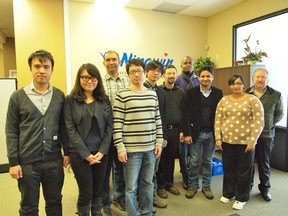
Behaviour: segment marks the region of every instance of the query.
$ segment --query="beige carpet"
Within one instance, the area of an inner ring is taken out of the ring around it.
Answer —
[[[233,210],[232,207],[233,201],[227,204],[222,204],[219,200],[221,196],[222,186],[222,175],[213,177],[212,189],[214,193],[215,197],[212,201],[205,198],[200,189],[193,199],[189,199],[185,198],[185,192],[181,185],[181,176],[179,172],[179,164],[177,159],[176,164],[177,169],[175,172],[175,186],[179,188],[182,194],[178,196],[171,195],[170,193],[168,199],[164,200],[168,202],[168,207],[165,209],[157,209],[156,216],[193,216],[227,216],[231,215],[252,216],[284,216],[288,215],[288,174],[278,170],[272,169],[271,185],[272,183],[271,193],[273,197],[271,202],[264,201],[257,190],[258,179],[258,175],[255,175],[255,185],[251,193],[251,199],[242,210]],[[0,197],[0,216],[17,216],[19,206],[20,194],[17,187],[17,183],[15,180],[11,179],[8,173],[0,174],[0,186],[1,190]],[[66,174],[65,182],[63,190],[63,216],[71,216],[75,215],[77,194],[78,192],[77,185],[72,173],[65,170]],[[124,216],[126,214],[118,209],[114,206],[112,206],[113,214],[115,216]],[[45,216],[43,199],[41,197],[39,215],[41,216]]]

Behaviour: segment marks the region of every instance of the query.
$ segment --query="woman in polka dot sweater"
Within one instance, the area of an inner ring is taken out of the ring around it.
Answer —
[[[243,207],[249,199],[251,186],[254,157],[254,150],[256,142],[264,126],[264,112],[262,104],[256,96],[244,93],[244,80],[241,74],[234,74],[228,81],[232,94],[224,97],[220,100],[217,106],[215,118],[215,132],[216,146],[222,151],[222,156],[224,172],[223,183],[223,195],[220,200],[223,203],[228,203],[232,198],[236,198],[233,207],[235,209],[242,209]]]

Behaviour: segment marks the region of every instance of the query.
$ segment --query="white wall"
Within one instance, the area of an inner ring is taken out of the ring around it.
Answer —
[[[76,74],[81,64],[89,62],[94,64],[100,69],[101,73],[105,73],[105,69],[102,64],[103,60],[101,54],[110,49],[117,51],[122,59],[123,54],[131,55],[146,59],[153,58],[165,60],[173,60],[173,64],[180,70],[180,63],[182,58],[187,55],[197,58],[201,56],[206,56],[206,52],[204,48],[207,42],[207,20],[203,18],[192,17],[151,11],[125,8],[122,6],[112,5],[109,0],[99,0],[92,4],[91,3],[69,2],[69,19],[70,39],[71,61],[71,81],[73,87]],[[121,67],[121,71],[125,72],[125,67]],[[164,53],[168,54],[166,57]]]

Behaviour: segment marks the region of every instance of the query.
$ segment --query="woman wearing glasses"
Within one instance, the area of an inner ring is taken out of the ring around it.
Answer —
[[[228,83],[232,94],[224,97],[219,101],[216,111],[215,120],[215,133],[216,145],[222,152],[223,166],[224,170],[223,185],[223,195],[220,200],[223,203],[228,203],[231,199],[236,198],[232,208],[241,210],[249,199],[250,194],[253,166],[255,145],[264,125],[264,116],[262,104],[256,96],[244,93],[244,80],[241,74],[235,74],[229,79]]]
[[[112,110],[110,102],[106,94],[105,93],[100,73],[96,66],[88,63],[81,66],[78,71],[74,87],[70,95],[66,96],[66,101],[64,107],[64,111],[66,126],[70,141],[70,152],[71,164],[79,189],[79,194],[77,204],[77,209],[78,215],[85,216],[90,216],[90,209],[93,216],[101,215],[102,200],[101,199],[101,190],[106,168],[108,158],[106,155],[111,141],[113,125]]]

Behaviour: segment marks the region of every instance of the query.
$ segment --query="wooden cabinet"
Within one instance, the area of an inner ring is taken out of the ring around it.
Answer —
[[[228,81],[230,77],[234,74],[240,74],[243,76],[245,83],[245,88],[252,86],[252,75],[255,69],[260,67],[264,68],[266,66],[257,64],[255,65],[250,65],[236,66],[232,67],[218,68],[214,69],[214,80],[212,84],[214,86],[220,89],[222,89],[224,95],[226,95],[231,94],[230,89],[228,85]]]

